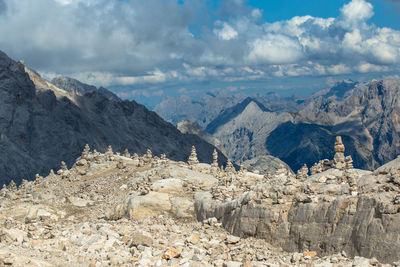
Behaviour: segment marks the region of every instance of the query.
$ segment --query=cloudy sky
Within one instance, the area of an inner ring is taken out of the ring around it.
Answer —
[[[85,82],[114,89],[122,98],[139,99],[158,99],[179,94],[190,94],[219,90],[263,92],[270,90],[309,91],[329,85],[333,81],[345,78],[364,79],[387,77],[398,78],[400,67],[400,0],[282,0],[278,1],[236,0],[54,0],[0,0],[0,49],[15,59],[23,59],[27,65],[35,69],[48,78],[61,74],[73,77]]]

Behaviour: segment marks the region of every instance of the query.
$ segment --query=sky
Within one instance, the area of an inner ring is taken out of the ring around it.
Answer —
[[[72,77],[87,83],[109,88],[125,99],[134,99],[151,107],[164,98],[183,94],[193,96],[208,92],[229,91],[233,93],[259,93],[276,91],[284,95],[309,93],[329,86],[342,79],[348,79],[364,81],[374,78],[399,78],[400,64],[400,0],[283,0],[277,1],[243,0],[30,0],[0,0],[0,49],[16,60],[24,60],[26,65],[36,70],[47,79],[60,75]]]

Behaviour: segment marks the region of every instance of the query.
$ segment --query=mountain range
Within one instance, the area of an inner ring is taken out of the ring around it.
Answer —
[[[309,167],[321,159],[334,157],[330,148],[337,135],[341,135],[346,148],[346,154],[351,155],[356,167],[364,169],[373,169],[395,158],[400,151],[399,140],[400,133],[399,114],[400,80],[374,80],[366,83],[361,83],[350,81],[343,81],[328,89],[322,90],[308,97],[298,97],[283,98],[274,94],[249,96],[241,100],[237,98],[237,103],[220,109],[219,115],[207,124],[203,126],[206,131],[221,141],[229,157],[239,164],[248,160],[267,155],[278,157],[288,164],[294,171],[298,170],[305,162]]]
[[[195,135],[189,134],[183,134],[171,124],[165,121],[154,112],[133,101],[122,100],[106,89],[87,85],[71,78],[59,77],[50,82],[44,79],[35,71],[28,68],[21,62],[16,62],[0,51],[0,183],[7,184],[13,179],[17,184],[23,179],[32,179],[36,173],[47,175],[51,169],[59,168],[61,159],[65,161],[67,166],[71,166],[74,161],[81,153],[86,143],[100,152],[105,151],[110,144],[115,151],[123,152],[126,148],[132,153],[144,154],[150,148],[154,154],[159,156],[165,152],[169,158],[180,161],[186,161],[190,153],[192,145],[196,146],[198,157],[201,162],[212,162],[212,154],[215,147]],[[226,158],[219,152],[219,159],[221,163],[226,162]]]

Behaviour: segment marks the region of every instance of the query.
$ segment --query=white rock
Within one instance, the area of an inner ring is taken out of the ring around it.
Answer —
[[[3,229],[3,234],[12,241],[15,242],[15,241],[20,244],[22,243],[27,234],[23,231],[18,229],[11,228],[13,229]]]
[[[240,237],[235,236],[231,235],[229,235],[228,234],[227,239],[228,244],[235,244],[239,242],[240,241]]]
[[[94,204],[94,202],[90,200],[86,200],[81,198],[73,197],[69,197],[68,200],[73,206],[79,207],[83,207],[90,206]]]
[[[152,187],[153,191],[160,192],[168,193],[181,192],[183,187],[183,183],[181,179],[173,178],[167,178],[169,179],[165,179],[159,180],[153,183]]]
[[[242,263],[237,261],[227,261],[224,265],[227,267],[241,267],[242,265]]]
[[[125,213],[131,218],[139,218],[149,216],[154,216],[159,214],[163,212],[167,212],[171,210],[170,194],[165,193],[155,192],[151,192],[144,196],[135,196],[131,197],[127,200],[126,209]]]
[[[178,197],[173,197],[172,199],[171,197],[172,208],[171,212],[172,211],[177,217],[184,218],[192,217],[192,216],[194,213],[194,202],[186,198]]]

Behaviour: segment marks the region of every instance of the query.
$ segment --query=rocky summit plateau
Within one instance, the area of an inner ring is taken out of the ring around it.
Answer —
[[[164,153],[159,158],[149,150],[143,155],[131,154],[127,149],[124,154],[114,152],[110,145],[104,154],[93,150],[87,145],[70,169],[64,162],[46,177],[38,175],[34,181],[23,180],[19,186],[12,182],[0,190],[0,266],[224,266],[228,267],[251,266],[400,266],[400,158],[396,159],[373,171],[354,169],[351,156],[346,156],[342,139],[338,136],[333,146],[334,158],[322,160],[309,170],[305,165],[295,174],[283,165],[274,172],[252,173],[242,168],[237,171],[229,160],[225,168],[218,164],[218,153],[214,151],[211,164],[199,163],[196,148],[192,147],[187,162],[168,159]]]

